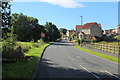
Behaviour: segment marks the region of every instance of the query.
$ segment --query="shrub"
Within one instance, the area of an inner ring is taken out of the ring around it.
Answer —
[[[114,37],[115,39],[120,40],[120,35],[118,35]]]
[[[41,39],[37,41],[39,42],[38,43],[42,44],[46,43]]]
[[[2,55],[3,57],[9,54],[13,51],[15,46],[16,46],[16,39],[15,35],[11,33],[8,33],[6,34],[7,38],[2,41]]]
[[[37,40],[39,41],[31,46],[38,47],[45,43],[41,38],[40,40]]]

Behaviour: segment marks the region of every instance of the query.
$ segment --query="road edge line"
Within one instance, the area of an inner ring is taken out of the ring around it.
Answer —
[[[36,66],[35,70],[33,74],[32,79],[34,79],[38,68],[39,62],[41,62],[43,55],[46,49],[52,44],[54,44],[52,43],[48,45],[43,49],[43,50],[41,55]]]

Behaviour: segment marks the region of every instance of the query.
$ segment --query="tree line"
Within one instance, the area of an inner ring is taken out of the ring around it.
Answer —
[[[30,17],[21,13],[19,14],[16,13],[12,14],[11,18],[11,22],[12,24],[11,29],[13,30],[13,34],[15,34],[18,41],[29,42],[31,41],[36,42],[40,39],[43,39],[45,42],[50,41],[55,41],[59,38],[61,37],[60,33],[56,25],[51,22],[46,22],[46,23],[45,25],[41,25],[37,22],[40,21],[36,18],[32,17]],[[41,33],[45,33],[45,38],[41,38]]]
[[[21,13],[19,14],[17,13],[11,14],[11,9],[10,9],[11,7],[10,2],[0,2],[0,5],[2,5],[2,11],[1,9],[2,17],[2,27],[1,25],[2,33],[2,38],[0,38],[0,39],[2,42],[2,51],[3,55],[1,56],[11,53],[14,49],[14,48],[16,45],[16,41],[29,42],[36,42],[41,39],[45,42],[55,41],[61,37],[60,32],[57,27],[56,25],[51,22],[46,22],[46,24],[44,25],[39,24],[39,20],[37,18],[31,17],[28,16]],[[45,33],[45,37],[43,38],[39,35],[41,35],[41,33]],[[1,51],[1,47],[0,49]]]

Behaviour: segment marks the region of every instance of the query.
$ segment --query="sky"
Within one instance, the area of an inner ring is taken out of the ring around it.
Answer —
[[[75,29],[76,24],[77,25],[79,25],[81,24],[80,20],[81,22],[80,16],[83,16],[83,24],[91,22],[96,22],[101,24],[103,30],[110,29],[114,29],[118,24],[118,2],[77,2],[74,0],[64,0],[67,2],[62,2],[59,0],[41,0],[41,2],[13,2],[11,3],[12,5],[11,9],[12,13],[22,13],[28,16],[37,18],[38,19],[40,24],[43,25],[47,22],[51,22],[56,25],[57,25],[58,28],[65,28],[70,30],[71,29]]]

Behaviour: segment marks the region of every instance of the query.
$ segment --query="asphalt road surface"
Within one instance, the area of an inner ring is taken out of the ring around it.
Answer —
[[[75,48],[71,45],[73,44],[65,40],[63,40],[63,41],[55,43],[49,46],[45,51],[41,61],[38,66],[37,70],[34,76],[34,78],[73,78],[84,79],[82,78],[88,79],[86,78],[95,80],[96,79],[100,80],[104,79],[109,80],[118,80],[120,79],[118,73],[118,64],[114,62],[98,57],[88,53]]]

